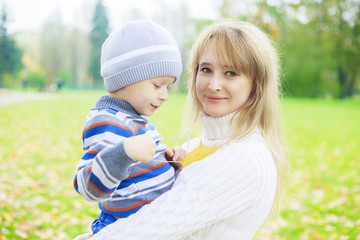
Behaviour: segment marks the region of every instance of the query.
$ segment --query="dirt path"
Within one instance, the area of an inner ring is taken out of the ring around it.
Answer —
[[[53,96],[53,94],[51,93],[30,92],[18,92],[5,89],[0,89],[0,107],[2,107],[21,102],[35,100],[47,99]]]

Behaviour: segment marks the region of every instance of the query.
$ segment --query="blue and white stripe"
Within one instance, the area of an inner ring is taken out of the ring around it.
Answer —
[[[87,201],[98,201],[101,210],[116,217],[126,217],[140,209],[144,205],[150,202],[172,187],[175,179],[175,172],[171,165],[167,163],[164,157],[166,146],[160,143],[162,138],[153,125],[148,123],[148,119],[138,114],[129,104],[118,99],[107,96],[102,96],[97,100],[95,108],[90,111],[85,121],[83,133],[83,142],[84,156],[80,159],[74,182],[74,187]],[[157,143],[154,160],[147,163],[141,163],[137,162],[127,155],[123,146],[123,139],[139,134],[150,134]]]

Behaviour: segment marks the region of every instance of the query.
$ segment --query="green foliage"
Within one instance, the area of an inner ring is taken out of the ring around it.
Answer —
[[[2,7],[0,14],[0,86],[3,79],[1,79],[4,73],[12,74],[16,74],[22,67],[21,59],[22,55],[22,51],[18,48],[14,39],[8,35],[7,30],[7,12],[5,7]]]
[[[284,45],[282,50],[283,54],[283,72],[285,80],[285,94],[289,96],[312,97],[312,98],[329,96],[332,97],[339,97],[339,85],[333,72],[334,66],[331,61],[331,56],[329,52],[324,49],[323,45],[316,33],[309,27],[298,24],[292,24],[287,30],[287,38],[283,41]]]
[[[342,98],[351,97],[354,93],[357,83],[359,83],[360,41],[359,35],[360,33],[360,21],[359,23],[360,11],[359,2],[356,0],[330,0],[326,1],[314,2],[308,6],[314,15],[310,20],[309,26],[313,28],[321,37],[324,43],[324,47],[330,52],[334,66],[333,68],[340,86],[340,97]]]
[[[271,35],[274,40],[278,42],[282,49],[283,69],[286,82],[286,91],[289,96],[302,97],[336,97],[345,98],[353,96],[360,87],[359,65],[360,59],[360,9],[358,0],[343,0],[311,1],[302,0],[296,1],[270,1],[262,0],[250,1],[245,4],[239,1],[227,0],[222,3],[220,12],[223,17],[230,17],[248,21],[255,24]],[[243,5],[248,6],[248,11],[243,10]]]
[[[317,239],[321,240],[334,239],[357,239],[360,233],[358,220],[360,197],[359,179],[357,166],[360,159],[358,154],[360,137],[358,133],[360,129],[359,121],[360,117],[360,100],[337,101],[331,100],[288,99],[283,102],[283,113],[287,138],[289,143],[290,161],[290,170],[288,187],[283,210],[280,219],[270,224],[269,229],[277,230],[271,239],[310,239]]]
[[[9,88],[20,88],[21,84],[21,83],[18,79],[18,75],[20,74],[17,74],[3,73],[0,79],[0,88],[2,83],[4,87]]]
[[[29,73],[28,76],[29,87],[34,88],[40,89],[44,89],[46,85],[46,74],[45,70],[37,70],[39,71],[34,71]]]
[[[82,125],[88,112],[93,106],[98,96],[105,92],[71,92],[63,91],[48,100],[28,102],[0,108],[0,187],[0,239],[56,239],[60,240],[73,239],[76,235],[90,231],[90,224],[99,212],[96,204],[86,202],[72,187],[73,178],[78,162],[82,155],[81,144],[81,135]],[[254,240],[306,239],[321,240],[356,239],[360,236],[359,219],[360,193],[358,172],[360,132],[360,100],[337,101],[333,100],[284,99],[282,104],[285,129],[289,144],[290,156],[290,171],[286,197],[283,203],[283,209],[279,218],[271,219],[260,230]],[[185,105],[185,95],[170,93],[169,100],[150,118],[164,138],[164,143],[171,147],[181,144],[183,140],[179,137],[181,132],[181,122]]]
[[[296,18],[289,18],[289,23],[286,28],[286,37],[282,43],[285,47],[284,66],[288,83],[288,88],[292,96],[311,97],[319,97],[328,96],[345,98],[353,96],[360,83],[359,69],[360,55],[360,40],[359,36],[360,22],[358,21],[360,14],[360,9],[357,1],[351,0],[331,0],[327,1],[301,1],[296,5],[293,6],[293,11],[298,12],[303,19],[302,23],[297,22]]]
[[[100,73],[100,67],[101,47],[108,35],[109,24],[106,9],[103,4],[102,0],[98,0],[95,7],[94,14],[92,20],[92,29],[90,33],[90,39],[92,47],[91,48],[90,62],[89,69],[89,73],[93,80],[94,87],[96,87],[102,83],[102,79]]]
[[[184,70],[182,74],[180,79],[176,83],[178,88],[177,90],[182,93],[187,93],[187,86],[190,76],[189,72],[185,70]]]
[[[64,84],[69,87],[72,87],[73,83],[73,79],[72,78],[71,73],[70,73],[66,71],[63,71],[59,72],[58,76],[61,80],[63,83]]]

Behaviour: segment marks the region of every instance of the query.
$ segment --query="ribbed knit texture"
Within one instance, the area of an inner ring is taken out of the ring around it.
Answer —
[[[153,125],[148,123],[148,119],[140,115],[127,103],[118,99],[108,96],[101,96],[97,101],[94,109],[91,110],[85,121],[83,132],[83,144],[84,154],[79,163],[74,180],[74,187],[86,200],[99,202],[100,209],[105,212],[118,218],[128,217],[172,187],[175,177],[175,173],[170,164],[165,161],[164,154],[166,150],[166,146],[160,143],[162,138]],[[123,142],[125,138],[141,134],[149,134],[157,144],[154,159],[159,161],[151,161],[147,163],[140,163],[128,156],[124,149]]]
[[[110,34],[103,44],[101,52],[101,75],[104,79],[105,89],[109,92],[113,92],[128,85],[147,79],[165,76],[174,76],[175,80],[179,79],[182,71],[182,65],[180,52],[174,39],[169,31],[162,26],[154,22],[145,20],[139,20],[126,23]]]
[[[135,214],[126,219],[121,219],[101,231],[91,239],[99,239],[108,240],[115,239],[138,240],[167,240],[188,239],[211,240],[248,240],[253,238],[270,211],[276,190],[276,169],[271,155],[260,133],[256,131],[247,138],[239,142],[227,144],[202,160],[193,163],[186,167],[180,172],[172,189],[161,196]],[[218,118],[213,118],[203,115],[202,119],[204,130],[204,136],[188,142],[182,145],[188,152],[199,146],[200,139],[204,144],[215,143],[222,145],[232,133],[232,129],[229,125],[232,114]]]

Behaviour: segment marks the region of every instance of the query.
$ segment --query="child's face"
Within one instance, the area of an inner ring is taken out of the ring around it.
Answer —
[[[140,115],[151,116],[157,108],[158,109],[168,98],[168,90],[170,86],[174,83],[176,77],[168,76],[164,76],[145,80],[132,84],[121,89],[114,93],[113,96],[125,101],[129,103]]]
[[[250,94],[252,87],[252,82],[247,76],[240,72],[237,72],[225,63],[219,61],[213,47],[213,45],[210,40],[200,58],[199,65],[199,69],[196,78],[196,91],[197,97],[207,115],[215,117],[221,117],[237,110],[246,102]]]

